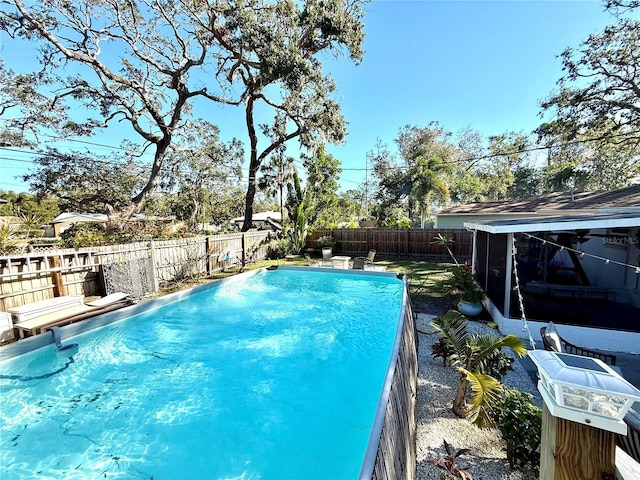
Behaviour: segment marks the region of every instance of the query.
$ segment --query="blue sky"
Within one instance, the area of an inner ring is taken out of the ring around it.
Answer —
[[[558,55],[568,46],[576,47],[591,34],[599,31],[614,20],[599,1],[542,1],[532,2],[510,1],[439,1],[374,1],[368,8],[365,24],[366,33],[364,61],[355,68],[344,63],[335,67],[334,73],[342,98],[343,112],[349,124],[350,133],[345,146],[329,148],[330,152],[343,161],[344,168],[364,168],[366,151],[372,150],[377,137],[392,147],[399,128],[407,124],[425,126],[431,121],[437,121],[446,129],[455,133],[468,125],[486,136],[512,130],[530,132],[540,124],[539,101],[551,92],[562,73]],[[363,171],[345,171],[342,176],[342,187],[351,188],[362,181]]]
[[[602,1],[417,1],[375,0],[367,6],[365,20],[365,55],[360,65],[355,66],[346,58],[325,60],[325,68],[334,78],[338,87],[336,98],[341,102],[349,133],[343,146],[328,146],[328,151],[342,162],[341,185],[343,189],[356,188],[363,182],[366,153],[373,149],[378,138],[392,147],[399,129],[405,125],[425,126],[432,121],[437,121],[446,129],[455,133],[468,126],[487,136],[512,131],[531,132],[540,123],[538,102],[551,92],[562,73],[558,55],[568,46],[576,47],[592,33],[596,33],[615,20],[604,8]],[[0,189],[26,191],[27,187],[14,176],[22,174],[28,163],[4,160],[8,153],[0,150]],[[225,113],[209,120],[220,125],[222,139],[245,138],[241,110],[236,110],[231,118]],[[22,56],[16,51],[8,51],[4,36],[2,55],[15,61]],[[296,149],[293,144],[288,154],[295,155]],[[105,143],[104,137],[91,140]]]

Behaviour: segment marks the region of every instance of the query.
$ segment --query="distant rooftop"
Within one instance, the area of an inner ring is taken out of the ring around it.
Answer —
[[[437,215],[472,215],[527,213],[532,214],[549,214],[556,212],[586,210],[590,211],[611,212],[622,209],[626,211],[637,209],[640,213],[640,184],[620,189],[604,192],[584,192],[578,193],[560,192],[513,201],[487,202],[476,202],[452,207],[439,211]]]

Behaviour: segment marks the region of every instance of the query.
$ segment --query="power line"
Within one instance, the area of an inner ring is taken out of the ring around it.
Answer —
[[[637,135],[640,135],[640,131],[632,131],[634,132],[629,132],[612,135],[607,135],[579,140],[562,142],[553,145],[530,147],[509,152],[498,152],[485,155],[469,157],[460,160],[448,161],[442,162],[445,164],[454,164],[466,162],[474,162],[480,160],[506,156],[531,152],[540,151],[567,146],[622,137],[629,137]],[[342,171],[366,171],[366,168],[343,168]],[[391,166],[385,168],[390,169],[408,169],[409,166],[402,165],[398,166]]]
[[[18,159],[7,157],[0,156],[0,160],[12,161],[22,163],[33,163],[33,161],[32,159],[28,160]]]

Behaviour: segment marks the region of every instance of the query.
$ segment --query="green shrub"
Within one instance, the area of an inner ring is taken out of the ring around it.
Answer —
[[[31,239],[35,239],[43,237],[45,231],[42,229],[26,229],[22,228],[20,233],[25,237]]]
[[[485,360],[485,368],[487,374],[499,380],[501,380],[508,371],[513,370],[512,365],[515,360],[514,358],[500,351],[495,351]]]
[[[61,238],[64,245],[69,248],[77,248],[103,245],[107,243],[104,227],[100,223],[86,222],[74,224],[63,232],[62,231]]]
[[[296,253],[296,246],[289,240],[281,239],[276,244],[271,247],[269,255],[271,259],[278,259],[283,258],[290,254]]]
[[[531,395],[505,386],[502,402],[493,409],[494,419],[506,443],[507,458],[511,467],[522,471],[529,470],[533,471],[537,474],[539,468],[542,416],[542,410],[533,403]]]
[[[333,236],[327,235],[328,236],[323,236],[318,238],[316,241],[316,246],[320,249],[325,247],[329,247],[333,248],[336,244],[336,240]]]
[[[19,236],[17,227],[4,220],[0,219],[0,255],[10,255],[17,252],[21,243]]]

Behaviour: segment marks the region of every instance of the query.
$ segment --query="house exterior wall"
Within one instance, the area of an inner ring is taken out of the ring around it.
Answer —
[[[53,229],[54,237],[59,238],[64,231],[69,228],[72,224],[67,222],[63,222],[61,223],[57,223],[53,224]]]

